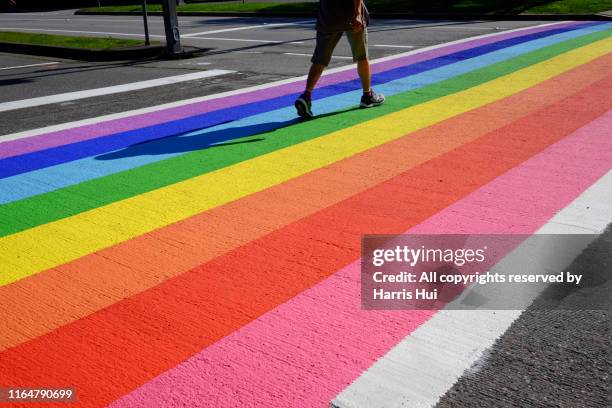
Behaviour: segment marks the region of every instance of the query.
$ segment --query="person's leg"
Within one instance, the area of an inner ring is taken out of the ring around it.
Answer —
[[[357,63],[357,69],[361,82],[364,93],[369,92],[371,87],[371,78],[370,67],[368,59],[367,38],[367,28],[363,28],[358,31],[349,31],[346,33],[351,49],[353,57],[353,61]]]
[[[310,68],[307,79],[306,85],[305,92],[310,96],[322,74],[325,68],[325,65],[318,63],[313,63]]]
[[[366,93],[370,92],[371,88],[371,76],[370,67],[368,59],[362,59],[357,61],[357,70],[361,81],[363,92]]]
[[[384,95],[374,93],[371,88],[371,75],[370,66],[368,58],[367,41],[367,28],[364,28],[358,31],[351,31],[346,33],[350,44],[353,56],[353,60],[357,63],[357,69],[361,82],[363,93],[360,103],[360,107],[365,108],[381,105],[385,100]]]
[[[311,101],[312,93],[325,68],[329,64],[334,49],[343,33],[327,33],[317,32],[317,40],[315,49],[311,60],[312,64],[309,71],[307,79],[304,93],[298,97],[294,104],[296,108],[298,115],[305,118],[310,118],[314,116],[311,110]]]

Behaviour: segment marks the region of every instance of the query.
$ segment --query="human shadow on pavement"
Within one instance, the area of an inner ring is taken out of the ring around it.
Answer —
[[[277,130],[305,122],[305,120],[298,118],[276,122],[269,122],[252,125],[215,130],[204,134],[187,136],[187,134],[174,135],[135,144],[121,150],[103,154],[95,157],[96,160],[113,160],[130,157],[185,153],[212,148],[238,144],[258,142],[265,140],[264,136],[272,133]],[[317,116],[309,121],[314,121],[318,119],[344,113],[359,108],[351,107],[345,109]],[[257,139],[237,140],[257,135]]]

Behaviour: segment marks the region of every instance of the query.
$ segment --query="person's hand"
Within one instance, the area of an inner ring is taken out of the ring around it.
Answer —
[[[356,14],[354,18],[353,17],[352,26],[354,31],[357,32],[361,31],[363,29],[363,25],[361,21],[361,12],[360,12]]]

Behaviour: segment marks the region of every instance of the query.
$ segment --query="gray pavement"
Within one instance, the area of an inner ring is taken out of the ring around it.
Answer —
[[[567,269],[575,274],[583,274],[588,281],[577,289],[563,289],[545,292],[510,328],[497,342],[484,358],[477,362],[446,394],[438,404],[438,408],[467,407],[530,407],[605,408],[612,407],[612,392],[610,386],[612,375],[612,329],[610,322],[612,311],[612,283],[609,269],[612,264],[612,226],[590,245]]]
[[[183,45],[211,49],[197,58],[174,61],[150,61],[93,63],[10,54],[0,54],[0,103],[5,102],[124,84],[212,69],[236,71],[226,78],[218,77],[96,98],[0,113],[0,135],[80,119],[128,110],[260,84],[305,74],[314,45],[314,20],[289,18],[196,17],[179,17]],[[542,22],[474,21],[470,22],[399,20],[374,20],[370,29],[370,56],[375,59],[445,42],[537,24]],[[36,32],[54,34],[132,38],[143,38],[142,19],[132,16],[77,16],[70,10],[45,13],[26,13],[0,14],[0,25],[3,30]],[[329,67],[337,67],[352,63],[348,43],[342,40]],[[163,41],[163,24],[161,18],[152,16],[149,21],[153,40]]]

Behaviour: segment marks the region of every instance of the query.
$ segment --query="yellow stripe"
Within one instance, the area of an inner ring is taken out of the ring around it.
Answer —
[[[202,212],[291,179],[465,112],[507,97],[608,53],[612,51],[612,39],[607,38],[481,85],[363,123],[305,142],[178,183],[9,236],[0,239],[0,287],[43,270],[54,267]]]

